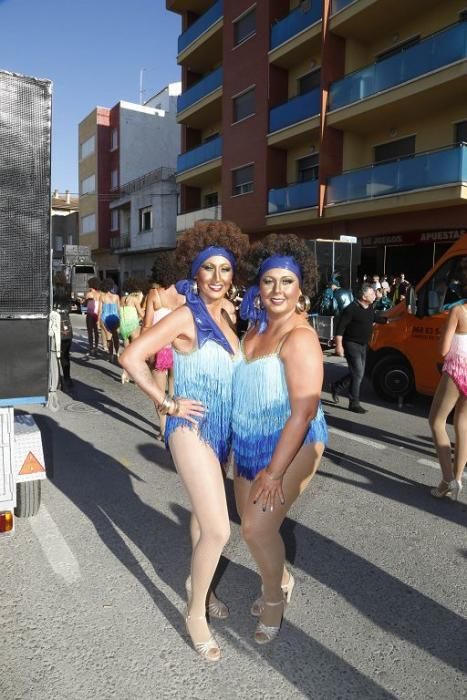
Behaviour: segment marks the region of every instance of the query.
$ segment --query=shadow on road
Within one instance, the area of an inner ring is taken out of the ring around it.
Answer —
[[[36,421],[54,438],[55,468],[54,483],[91,521],[103,543],[147,591],[157,607],[186,644],[183,619],[180,611],[159,588],[156,578],[145,570],[146,559],[150,562],[156,575],[181,598],[185,599],[184,582],[190,565],[189,512],[176,503],[172,505],[173,519],[145,504],[135,492],[130,473],[122,464],[77,435],[61,427],[50,416],[36,415]],[[297,569],[336,592],[365,617],[387,632],[412,644],[454,668],[467,669],[463,651],[465,638],[464,619],[346,548],[289,518],[284,531],[290,555]],[[221,587],[227,586],[226,591],[238,589],[240,598],[245,601],[243,613],[233,614],[222,628],[222,633],[241,654],[259,654],[292,684],[306,694],[315,697],[336,697],[349,693],[358,698],[389,698],[394,697],[346,661],[290,623],[285,623],[286,632],[267,648],[257,647],[252,638],[254,626],[248,614],[248,607],[257,592],[258,578],[249,568],[229,562],[223,558],[224,575]],[[410,505],[419,506],[419,499],[406,483],[402,486],[382,475],[373,473],[373,491],[404,501],[404,494]],[[233,486],[230,478],[226,483],[228,498],[234,522],[239,522],[233,505]],[[144,556],[145,560],[140,562],[123,539],[128,538]],[[368,477],[369,465],[356,465]],[[245,591],[252,591],[246,602]],[[290,654],[294,655],[294,663],[290,664]]]

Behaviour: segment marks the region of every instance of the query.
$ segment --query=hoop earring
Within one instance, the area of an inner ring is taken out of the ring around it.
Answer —
[[[194,280],[192,286],[192,292],[196,295],[198,295],[198,285],[196,280]]]
[[[297,314],[298,313],[303,313],[303,312],[307,313],[309,312],[311,307],[311,303],[310,299],[307,295],[301,294],[298,300],[295,309]]]
[[[259,294],[257,294],[254,298],[253,304],[255,309],[259,311],[260,310],[264,309],[264,307],[262,303],[261,298]]]
[[[234,301],[238,294],[238,289],[233,283],[227,293],[226,297],[231,301]]]

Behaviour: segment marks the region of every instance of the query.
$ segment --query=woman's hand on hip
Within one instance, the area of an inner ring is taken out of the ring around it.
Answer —
[[[170,411],[169,415],[184,419],[193,424],[198,425],[200,419],[202,419],[207,411],[207,408],[200,401],[184,398],[177,398],[174,399],[176,406],[174,411]]]
[[[285,499],[282,486],[283,474],[277,477],[268,473],[267,468],[259,472],[254,481],[256,488],[253,503],[260,505],[265,513],[268,509],[271,513],[277,505],[285,505]]]

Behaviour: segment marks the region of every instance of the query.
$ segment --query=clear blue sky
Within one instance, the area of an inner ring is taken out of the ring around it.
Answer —
[[[53,105],[52,188],[64,191],[78,192],[78,124],[96,105],[110,107],[120,100],[138,102],[140,68],[145,67],[144,82],[146,99],[170,82],[180,81],[180,70],[176,63],[176,48],[180,25],[180,17],[166,10],[164,0],[0,0],[0,69],[53,80]]]

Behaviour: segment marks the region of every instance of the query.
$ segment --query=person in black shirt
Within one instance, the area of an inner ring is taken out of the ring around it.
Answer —
[[[336,330],[336,354],[341,357],[345,356],[350,372],[340,380],[332,385],[332,398],[335,404],[339,402],[339,393],[349,390],[349,410],[358,413],[366,413],[366,409],[360,405],[360,390],[365,370],[367,346],[371,336],[375,315],[373,304],[375,300],[375,289],[369,284],[363,284],[359,290],[357,299],[346,307],[339,318]]]

